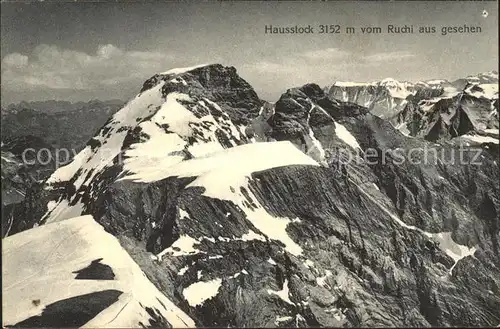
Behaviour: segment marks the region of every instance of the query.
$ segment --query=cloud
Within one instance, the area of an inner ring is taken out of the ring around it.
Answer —
[[[281,93],[288,88],[301,86],[307,83],[316,83],[320,85],[326,85],[336,80],[336,77],[355,67],[355,64],[340,51],[326,50],[311,51],[294,54],[279,59],[265,59],[249,64],[242,65],[238,71],[246,79],[260,92],[260,96],[269,99],[276,99],[277,95]]]
[[[417,61],[409,63],[403,60],[413,58],[415,55],[408,51],[381,52],[369,54],[360,54],[337,48],[325,48],[323,49],[310,50],[303,52],[291,53],[278,59],[265,58],[248,64],[242,65],[239,70],[243,77],[249,81],[260,92],[264,98],[276,99],[285,89],[313,82],[323,86],[328,85],[335,81],[369,81],[380,80],[390,76],[400,77],[401,68],[413,66]]]
[[[383,64],[391,64],[396,61],[414,57],[415,55],[407,51],[383,52],[366,55],[361,55],[337,48],[324,48],[289,55],[278,60],[270,60],[264,59],[251,64],[244,65],[242,69],[253,73],[279,76],[285,81],[326,81],[338,75],[345,76],[345,80],[350,78],[345,74],[359,71],[363,71],[372,68],[379,67]]]
[[[288,59],[282,62],[274,62],[265,60],[256,62],[252,64],[247,65],[243,65],[242,69],[246,69],[260,73],[269,73],[292,74],[296,72],[300,69],[299,65],[297,63],[293,62]]]
[[[349,58],[351,54],[347,51],[336,48],[327,48],[325,49],[318,49],[289,55],[278,60],[263,60],[250,64],[244,66],[246,69],[262,73],[276,73],[288,75],[292,74],[311,78],[314,77],[314,72],[319,71],[320,67],[331,72],[338,70],[348,65],[351,65]]]
[[[10,67],[19,68],[26,67],[28,63],[28,56],[23,55],[16,53],[15,53],[7,55],[4,58],[1,64]]]
[[[393,52],[385,52],[377,53],[363,57],[361,58],[367,62],[375,63],[388,62],[410,58],[415,56],[414,54],[407,51],[397,51]]]
[[[2,89],[15,91],[60,90],[71,90],[92,91],[115,84],[125,84],[144,80],[155,73],[170,67],[173,55],[159,52],[135,51],[127,51],[110,44],[99,46],[94,54],[60,48],[56,46],[43,44],[36,47],[29,55],[17,53],[7,54],[2,60]]]
[[[327,49],[323,49],[308,51],[301,54],[299,55],[306,58],[314,60],[323,60],[327,59],[329,60],[340,59],[344,59],[346,58],[351,54],[347,51],[346,51],[336,48],[325,48]]]
[[[207,60],[205,54],[175,54],[175,49],[168,52],[126,50],[111,44],[97,46],[94,52],[82,52],[50,45],[42,44],[33,49],[31,53],[10,53],[2,58],[2,103],[24,100],[54,99],[77,100],[98,98],[103,99],[119,98],[128,99],[136,94],[145,80],[156,73],[165,71],[171,68],[196,65]],[[264,57],[255,57],[253,64],[249,59],[221,58],[220,62],[229,65],[236,65],[240,73],[257,89],[262,90],[265,95],[275,97],[282,89],[313,82],[323,85],[339,80],[349,80],[356,79],[362,81],[383,78],[398,67],[410,65],[403,60],[413,58],[413,54],[407,51],[384,52],[362,55],[338,48],[328,47],[321,49],[308,49],[304,51],[292,52],[277,58],[275,53]]]

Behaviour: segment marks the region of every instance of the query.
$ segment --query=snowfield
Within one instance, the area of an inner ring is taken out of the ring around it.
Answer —
[[[242,145],[230,148],[202,157],[184,161],[168,166],[157,163],[155,168],[146,168],[142,167],[134,168],[135,172],[122,178],[122,180],[132,180],[138,182],[151,182],[175,176],[180,177],[199,177],[187,186],[201,186],[207,188],[203,195],[220,198],[229,199],[233,197],[223,197],[224,194],[231,193],[230,187],[242,186],[245,180],[251,173],[277,167],[297,164],[318,166],[317,162],[303,153],[287,140],[282,142],[255,143]]]
[[[105,231],[91,216],[82,216],[51,224],[44,225],[3,239],[3,325],[13,325],[31,317],[41,316],[54,320],[54,315],[61,321],[70,316],[63,316],[50,305],[59,302],[70,303],[69,298],[77,299],[86,294],[103,294],[112,290],[120,295],[112,305],[103,305],[92,318],[77,325],[89,328],[125,328],[140,327],[139,322],[148,325],[151,317],[145,309],[147,307],[154,309],[174,327],[195,327],[194,321],[157,290],[116,239]],[[82,270],[100,258],[99,263],[111,268],[114,278],[76,279],[75,271]],[[74,326],[77,320],[70,322],[58,322],[56,326]],[[78,317],[78,312],[86,313],[85,307],[73,310],[73,317]]]

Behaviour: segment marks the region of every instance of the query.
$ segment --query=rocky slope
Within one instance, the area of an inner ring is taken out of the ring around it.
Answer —
[[[43,241],[30,243],[35,235],[46,241],[57,235],[64,242],[50,244],[50,253],[60,254],[49,272],[40,260],[47,254],[40,250],[28,259],[34,266],[8,278],[12,284],[3,297],[12,305],[3,324],[74,325],[62,303],[70,299],[78,304],[78,326],[103,327],[125,324],[130,327],[179,326],[285,327],[494,326],[500,325],[499,188],[498,159],[488,150],[447,143],[439,144],[406,136],[363,106],[334,100],[314,83],[287,90],[275,104],[264,102],[231,66],[211,65],[166,71],[147,80],[138,95],[112,116],[68,166],[57,169],[47,181],[45,192],[51,195],[48,210],[36,223],[37,227],[4,239],[21,260],[33,248],[47,248]],[[18,297],[25,287],[31,287],[33,273],[42,273],[40,281],[65,294],[34,289],[29,296]],[[128,276],[116,275],[122,281],[107,280],[116,269],[130,269]],[[87,274],[88,288],[81,290],[76,277]],[[104,293],[89,309],[88,294]],[[8,266],[11,273],[22,264],[11,257]],[[154,299],[135,291],[144,284]],[[108,232],[89,239],[99,230],[101,225]],[[122,315],[120,307],[130,307],[131,312]],[[112,251],[99,247],[109,241]]]
[[[2,149],[1,154],[2,155],[1,172],[2,208],[2,237],[14,234],[33,227],[33,225],[47,210],[46,204],[47,200],[45,197],[47,193],[43,189],[43,182],[34,168],[26,165],[13,154]]]
[[[21,166],[21,164],[13,154],[9,152],[2,150],[1,155],[1,168],[2,190],[2,204],[4,205],[18,202],[24,198],[24,191],[22,187],[23,181],[19,174],[19,170]]]

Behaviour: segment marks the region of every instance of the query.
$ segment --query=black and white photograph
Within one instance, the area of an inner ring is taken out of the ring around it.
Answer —
[[[263,328],[500,327],[500,225],[498,51],[498,1],[54,1],[1,1],[1,73],[2,327],[40,328]]]

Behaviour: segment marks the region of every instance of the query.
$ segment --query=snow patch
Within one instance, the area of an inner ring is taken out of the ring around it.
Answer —
[[[293,317],[289,316],[277,316],[275,322],[273,323],[277,326],[282,322],[287,322],[293,320]]]
[[[496,99],[498,98],[498,84],[474,84],[474,85],[467,89],[467,93],[475,97],[479,98]],[[481,90],[481,91],[478,90],[474,91],[470,90],[476,86],[482,89]]]
[[[327,287],[326,281],[328,277],[332,276],[332,272],[329,270],[325,270],[325,274],[326,275],[319,277],[316,278],[316,282],[318,285],[319,286],[323,287]]]
[[[192,99],[186,94],[176,92],[172,92],[167,95],[166,100],[157,112],[151,119],[151,121],[160,125],[167,124],[168,126],[168,130],[182,136],[188,136],[191,134],[192,130],[189,123],[194,122],[198,122],[198,118],[182,104],[178,101],[192,101]]]
[[[486,133],[490,134],[499,135],[499,129],[484,129],[483,131]]]
[[[325,166],[329,166],[328,165],[325,159],[325,151],[322,146],[319,140],[316,139],[312,128],[309,123],[310,122],[310,118],[312,111],[316,108],[311,102],[311,108],[308,113],[307,119],[308,131],[308,135],[304,136],[307,148],[307,155],[308,155],[319,163]]]
[[[277,263],[271,258],[270,258],[266,261],[269,263],[273,265],[277,265]]]
[[[183,290],[183,295],[186,300],[190,306],[195,307],[202,304],[206,301],[216,296],[222,284],[222,280],[219,278],[208,281],[200,281],[192,284],[187,287]]]
[[[410,132],[407,126],[407,122],[403,122],[399,124],[395,127],[398,131],[400,131],[403,135],[407,136],[410,136]]]
[[[342,321],[346,319],[346,317],[342,312],[340,309],[336,308],[332,308],[324,311],[326,312],[324,313],[331,314],[332,314],[336,321]]]
[[[268,294],[272,295],[276,295],[281,299],[287,303],[292,305],[296,305],[289,299],[289,294],[288,281],[286,278],[283,284],[283,289],[279,291],[277,291],[269,289],[267,290]]]
[[[181,208],[179,208],[179,218],[182,219],[187,218],[185,219],[190,219],[190,217],[188,213],[184,210]]]
[[[473,135],[462,135],[461,137],[465,139],[469,140],[473,142],[480,143],[490,143],[499,144],[499,140],[500,139],[487,136]]]
[[[241,238],[237,238],[234,240],[248,241],[255,240],[266,241],[265,237],[261,235],[256,233],[252,230],[249,230],[249,232],[244,234]]]
[[[198,244],[198,241],[192,238],[187,235],[181,235],[172,245],[161,252],[156,256],[158,260],[161,260],[163,256],[167,255],[175,257],[180,256],[191,255],[196,254],[201,252],[195,248],[195,244]]]
[[[314,266],[314,262],[309,259],[307,259],[304,263],[305,266],[309,268],[313,268]]]
[[[189,187],[200,186],[206,189],[203,195],[230,201],[233,197],[233,193],[229,188],[243,185],[245,178],[255,172],[278,167],[296,164],[311,165],[318,166],[317,162],[301,152],[294,145],[287,141],[279,142],[256,143],[241,145],[220,151],[205,157],[192,159],[164,167],[157,168],[154,173],[148,172],[133,175],[126,178],[141,182],[150,182],[172,177],[199,177],[187,186]]]
[[[361,149],[361,148],[356,139],[344,126],[336,122],[335,123],[335,132],[337,136],[338,137],[343,141],[354,149]]]
[[[177,274],[182,276],[183,275],[186,273],[189,268],[189,266],[184,266],[186,267],[181,268],[178,272]]]
[[[454,268],[461,259],[469,256],[473,256],[476,250],[475,246],[470,248],[466,246],[457,244],[451,237],[451,232],[431,233],[423,231],[423,233],[427,236],[431,238],[435,241],[439,243],[440,249],[446,253],[450,257],[455,261],[454,265],[449,269],[450,276]]]

